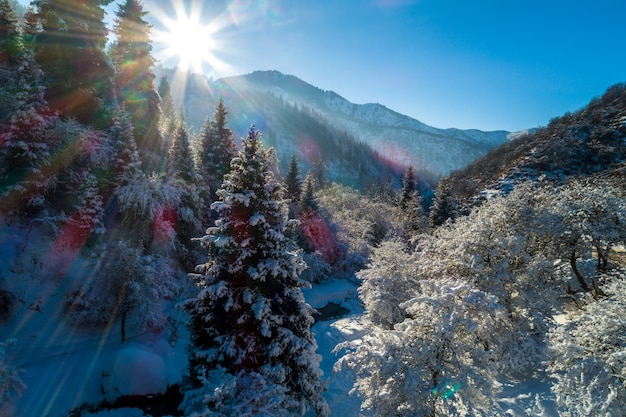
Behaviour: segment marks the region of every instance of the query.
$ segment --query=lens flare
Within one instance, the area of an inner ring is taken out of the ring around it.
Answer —
[[[461,384],[459,382],[445,381],[437,387],[432,390],[432,396],[439,397],[445,400],[451,397],[461,388]]]

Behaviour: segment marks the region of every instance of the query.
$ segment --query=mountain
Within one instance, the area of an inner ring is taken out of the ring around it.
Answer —
[[[464,205],[470,205],[495,192],[508,192],[517,182],[529,180],[549,179],[559,183],[573,176],[600,176],[617,178],[624,185],[626,166],[626,83],[611,86],[601,97],[592,100],[585,108],[553,119],[547,126],[517,137],[506,143],[492,150],[466,167],[451,174],[449,181],[450,192]]]
[[[191,129],[199,129],[216,98],[222,96],[231,110],[231,124],[244,126],[254,119],[257,123],[265,117],[264,112],[269,110],[262,95],[271,94],[285,103],[308,108],[324,119],[336,129],[343,131],[368,145],[387,159],[400,166],[413,165],[417,171],[434,180],[466,165],[485,154],[491,149],[509,140],[510,132],[502,131],[486,132],[478,130],[440,129],[429,126],[417,120],[394,111],[380,104],[353,104],[334,92],[322,90],[292,75],[286,75],[276,71],[258,71],[245,75],[223,78],[214,81],[197,74],[188,78],[185,87],[182,80],[175,79],[173,70],[159,70],[160,74],[165,74],[172,85],[172,90],[180,92],[177,98],[184,106]],[[271,126],[277,132],[281,132],[281,126]]]

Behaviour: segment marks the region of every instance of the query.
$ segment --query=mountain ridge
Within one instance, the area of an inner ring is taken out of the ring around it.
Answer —
[[[166,75],[172,84],[172,89],[185,92],[177,98],[185,108],[187,120],[192,130],[199,131],[212,105],[218,97],[223,97],[230,108],[246,107],[249,114],[255,112],[253,108],[239,102],[252,99],[251,95],[258,93],[270,93],[290,104],[309,107],[317,112],[337,128],[357,138],[399,165],[413,165],[418,171],[427,172],[434,178],[444,176],[467,165],[497,146],[509,140],[511,132],[505,131],[484,132],[478,129],[435,128],[409,116],[404,115],[379,103],[354,104],[333,91],[321,89],[293,75],[286,75],[276,70],[256,71],[248,74],[225,77],[213,80],[201,75],[192,75],[186,86],[175,79],[173,70],[160,68],[156,75]],[[243,125],[242,117],[233,110],[231,119],[235,126]]]

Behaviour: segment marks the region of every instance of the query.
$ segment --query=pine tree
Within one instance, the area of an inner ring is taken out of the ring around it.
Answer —
[[[115,175],[114,181],[117,186],[126,185],[131,179],[135,178],[139,175],[141,163],[133,133],[133,125],[127,112],[122,108],[115,114],[112,125],[109,131],[110,140],[114,148],[115,155],[113,163],[113,168]]]
[[[211,193],[211,201],[216,199],[215,191],[219,188],[225,174],[229,172],[231,159],[235,156],[237,149],[232,133],[227,126],[227,110],[222,99],[219,98],[212,122],[208,117],[200,135],[200,170],[207,183]]]
[[[433,228],[443,225],[448,219],[454,220],[457,214],[458,204],[452,195],[451,192],[448,178],[442,178],[437,187],[430,214],[430,227]]]
[[[19,30],[18,19],[14,9],[9,0],[0,0],[0,86],[0,124],[4,123],[15,106],[14,99],[17,70],[21,56],[21,48],[19,40]]]
[[[134,127],[134,136],[144,163],[145,170],[149,172],[157,169],[162,140],[159,132],[160,100],[154,84],[155,76],[152,71],[155,61],[151,54],[150,25],[142,18],[147,14],[138,0],[128,0],[120,5],[116,15],[114,31],[116,40],[111,49],[111,55],[116,69],[115,82],[118,101],[125,106],[131,117]]]
[[[161,102],[161,115],[160,119],[161,131],[164,132],[169,130],[171,124],[175,123],[176,117],[175,107],[170,85],[165,74],[160,79],[157,89]],[[169,147],[169,144],[165,145]]]
[[[51,152],[55,144],[48,131],[56,118],[50,111],[44,96],[43,73],[34,58],[34,54],[28,43],[20,52],[21,65],[16,69],[14,97],[15,102],[7,124],[0,131],[0,193],[3,197],[5,209],[9,211],[25,207],[40,209],[44,203],[43,193],[47,186],[54,181],[55,173],[49,169]]]
[[[400,197],[399,204],[403,219],[405,233],[409,238],[425,228],[424,216],[422,207],[422,203],[417,184],[415,180],[413,167],[409,166],[406,171],[403,180],[403,186]]]
[[[188,184],[192,183],[195,179],[193,159],[191,153],[189,139],[189,133],[187,129],[186,123],[181,115],[181,120],[175,129],[172,143],[168,155],[168,174],[171,178],[180,180]]]
[[[86,0],[78,2],[69,2],[65,0],[36,0],[32,3],[38,8],[38,16],[43,29],[37,34],[37,60],[46,74],[46,97],[52,109],[68,117],[73,117],[83,123],[104,127],[109,124],[109,113],[113,99],[113,69],[106,56],[104,49],[107,39],[107,29],[103,21],[104,9],[112,0]]]
[[[24,15],[22,23],[22,37],[27,39],[24,41],[34,48],[34,41],[36,36],[40,30],[40,23],[36,12],[34,7],[31,4]]]
[[[300,200],[300,196],[302,192],[302,180],[300,176],[300,172],[297,159],[295,153],[291,157],[290,167],[285,180],[286,192],[286,196],[289,201],[293,202],[297,202]]]
[[[14,60],[19,57],[20,50],[19,39],[19,21],[14,8],[9,0],[0,0],[0,66],[5,66],[7,61]]]
[[[298,277],[304,266],[300,256],[293,252],[293,243],[284,234],[294,222],[287,219],[287,209],[283,201],[283,188],[274,176],[276,162],[273,149],[262,149],[260,134],[252,126],[218,193],[219,200],[214,205],[220,217],[202,240],[209,249],[209,262],[196,268],[199,273],[192,275],[200,289],[198,296],[185,304],[189,312],[191,337],[189,373],[183,407],[187,415],[196,412],[198,416],[261,415],[302,415],[312,407],[319,416],[327,416],[330,412],[321,394],[323,387],[319,365],[320,357],[315,353],[316,343],[310,328],[313,323],[312,310],[305,302],[300,287],[306,284]]]
[[[299,204],[300,212],[317,211],[319,207],[318,202],[314,194],[316,184],[313,172],[309,172],[306,177],[304,183],[300,196]]]

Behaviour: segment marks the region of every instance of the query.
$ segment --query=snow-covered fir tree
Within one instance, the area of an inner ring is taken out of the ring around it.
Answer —
[[[294,152],[291,157],[289,169],[285,178],[286,198],[290,201],[295,203],[299,202],[302,191],[303,184],[302,183],[302,179],[300,175],[300,170],[298,166],[298,161]]]
[[[12,5],[9,0],[0,0],[0,86],[0,125],[5,124],[10,117],[10,113],[14,110],[15,104],[14,96],[16,92],[17,70],[21,60],[22,50],[20,42],[18,18]]]
[[[109,137],[114,150],[113,173],[116,186],[126,185],[132,179],[137,177],[140,173],[141,163],[133,133],[133,126],[128,113],[122,107],[114,116],[112,124],[109,130]]]
[[[43,193],[46,187],[54,181],[55,175],[49,168],[52,149],[56,144],[54,139],[48,130],[56,118],[50,111],[44,96],[43,73],[36,61],[30,44],[26,43],[19,51],[20,65],[15,70],[15,75],[13,95],[14,104],[7,123],[0,131],[0,193],[4,198],[4,208],[9,211],[25,208],[40,210],[44,203]]]
[[[409,166],[406,170],[403,180],[403,187],[400,194],[399,206],[404,225],[404,232],[406,237],[410,238],[416,234],[423,231],[426,227],[421,198],[415,177],[413,167]]]
[[[161,99],[161,106],[160,129],[164,140],[164,146],[168,149],[170,144],[165,141],[167,137],[164,133],[170,131],[170,125],[175,124],[177,117],[170,85],[167,78],[164,74],[159,80],[157,91]]]
[[[182,117],[175,130],[171,146],[168,155],[168,176],[188,183],[194,182],[195,176],[195,170],[190,146],[189,135],[185,120]]]
[[[189,369],[182,408],[186,415],[205,416],[284,416],[303,415],[312,408],[318,416],[329,416],[329,409],[321,394],[324,388],[316,342],[310,328],[313,324],[312,309],[305,302],[300,288],[307,284],[298,277],[305,265],[286,233],[294,221],[288,220],[287,209],[283,201],[283,187],[275,177],[276,163],[273,149],[263,149],[259,132],[252,126],[218,193],[219,199],[214,205],[220,217],[202,240],[209,251],[209,262],[197,267],[197,273],[192,276],[200,290],[196,297],[187,301],[185,305],[191,317],[189,327],[191,335]]]
[[[46,97],[52,109],[67,117],[72,117],[82,123],[94,125],[99,128],[106,128],[110,120],[110,113],[113,109],[114,92],[113,81],[114,69],[104,50],[107,40],[108,31],[104,22],[105,12],[104,8],[113,0],[87,0],[72,4],[64,0],[34,0],[32,4],[37,7],[41,30],[37,35],[36,59],[46,74]]]
[[[433,202],[431,207],[429,220],[431,229],[437,227],[445,223],[449,219],[454,220],[457,214],[458,204],[451,192],[448,178],[444,177],[438,183]]]
[[[111,48],[111,54],[116,70],[115,79],[116,91],[118,100],[130,114],[134,128],[133,132],[143,161],[144,171],[149,172],[158,170],[163,147],[161,135],[159,130],[160,104],[160,99],[154,83],[155,76],[152,71],[155,61],[151,53],[150,26],[143,18],[148,13],[143,10],[141,2],[137,0],[126,0],[119,8],[116,14],[115,25],[113,31],[116,39]]]
[[[223,177],[230,169],[230,162],[237,152],[237,148],[231,131],[227,126],[227,109],[222,98],[217,101],[213,121],[208,117],[200,134],[199,157],[200,172],[208,185],[211,195],[211,200],[216,200],[216,192],[222,183]]]

